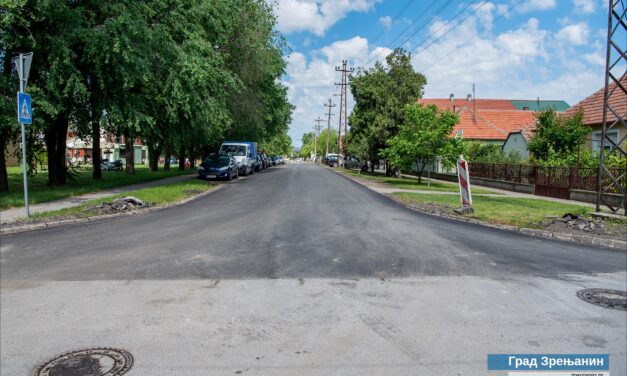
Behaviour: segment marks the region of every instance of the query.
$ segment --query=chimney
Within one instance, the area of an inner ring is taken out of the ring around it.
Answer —
[[[467,101],[470,102],[472,101],[472,94],[467,94]]]
[[[449,97],[450,102],[454,102],[454,94],[450,94],[450,99]]]
[[[523,111],[529,111],[530,108],[528,106],[524,106],[523,109]]]

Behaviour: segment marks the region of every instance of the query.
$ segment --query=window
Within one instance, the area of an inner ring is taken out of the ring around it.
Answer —
[[[592,151],[599,151],[601,146],[602,131],[594,131],[592,134]],[[618,130],[608,130],[607,133],[608,138],[614,142],[614,143],[618,143],[619,137]],[[606,139],[605,146],[605,150],[610,150],[612,146]]]

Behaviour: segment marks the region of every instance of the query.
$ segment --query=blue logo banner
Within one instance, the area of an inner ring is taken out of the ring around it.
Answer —
[[[600,371],[609,370],[609,354],[488,354],[487,359],[488,370],[528,371],[537,370],[570,371]]]

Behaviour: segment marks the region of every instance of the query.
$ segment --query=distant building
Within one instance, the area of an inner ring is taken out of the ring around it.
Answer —
[[[451,136],[469,140],[474,140],[486,143],[504,144],[510,133],[522,131],[531,132],[535,129],[536,118],[535,111],[518,109],[512,100],[502,99],[471,99],[470,96],[462,100],[455,100],[453,96],[448,99],[419,99],[418,103],[426,105],[436,105],[439,109],[457,112],[461,120],[455,127]],[[560,101],[545,101],[551,103]]]
[[[567,115],[572,115],[581,110],[583,113],[583,124],[591,128],[591,133],[586,142],[587,148],[593,151],[600,151],[603,120],[604,94],[604,88],[601,88],[563,113]],[[627,95],[619,88],[615,89],[609,99],[610,105],[623,117],[627,112]],[[608,137],[618,144],[619,140],[625,148],[627,132],[625,125],[618,124],[608,131]],[[608,111],[608,125],[618,120],[615,115]],[[622,86],[627,88],[627,74],[624,74],[620,81]],[[616,85],[612,83],[610,90],[614,89]]]

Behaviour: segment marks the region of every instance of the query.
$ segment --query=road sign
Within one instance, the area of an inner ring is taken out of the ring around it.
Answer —
[[[18,92],[17,102],[18,104],[18,122],[24,124],[32,124],[32,117],[31,98],[29,94],[23,93]]]
[[[459,155],[461,156],[457,162],[457,169],[460,192],[461,207],[454,210],[460,214],[468,214],[473,212],[472,205],[472,200],[470,184],[468,164],[466,160],[464,160],[463,155]]]
[[[31,52],[29,53],[21,54],[13,60],[17,70],[20,81],[21,87],[20,91],[25,91],[26,89],[28,78],[32,60],[33,53]]]

